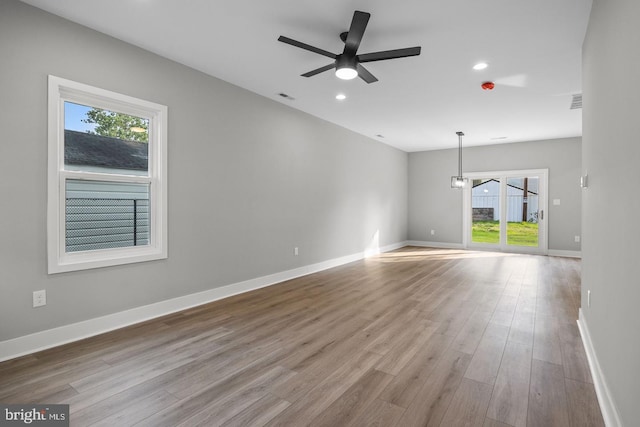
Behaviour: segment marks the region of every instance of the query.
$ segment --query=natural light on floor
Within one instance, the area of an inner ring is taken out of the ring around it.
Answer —
[[[411,247],[407,247],[396,251],[384,253],[374,258],[378,261],[387,262],[408,262],[419,261],[427,259],[452,259],[475,258],[488,258],[518,256],[517,254],[477,251],[471,251],[460,249],[440,249]]]

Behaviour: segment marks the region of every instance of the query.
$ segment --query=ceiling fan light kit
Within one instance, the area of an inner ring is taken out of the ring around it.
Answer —
[[[348,57],[344,55],[339,55],[336,59],[336,68],[335,75],[339,78],[343,80],[350,80],[358,77],[357,66],[356,62],[355,57]]]
[[[420,45],[415,47],[375,52],[360,55],[356,54],[371,15],[368,13],[360,11],[355,11],[353,17],[349,30],[340,34],[340,38],[345,44],[344,51],[340,54],[335,54],[327,51],[284,36],[279,36],[278,41],[325,56],[336,60],[332,63],[300,75],[304,77],[311,77],[315,75],[335,68],[335,73],[338,78],[348,80],[359,77],[367,83],[372,83],[379,80],[365,68],[361,64],[366,62],[370,62],[414,56],[419,55],[421,50]]]

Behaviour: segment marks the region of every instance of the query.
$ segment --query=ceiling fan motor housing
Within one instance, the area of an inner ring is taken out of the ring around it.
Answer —
[[[341,79],[346,80],[350,80],[358,76],[357,65],[357,58],[353,55],[341,54],[336,57],[335,68],[336,66],[336,76]]]
[[[355,69],[356,69],[357,65],[355,56],[351,56],[351,57],[344,54],[341,54],[337,56],[336,61],[336,69],[348,68]]]

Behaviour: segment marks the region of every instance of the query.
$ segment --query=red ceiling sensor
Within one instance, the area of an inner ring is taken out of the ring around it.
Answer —
[[[493,82],[483,82],[481,86],[483,90],[489,90],[489,91],[494,89],[495,85]]]

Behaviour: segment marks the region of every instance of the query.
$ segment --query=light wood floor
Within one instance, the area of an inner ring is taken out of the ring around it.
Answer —
[[[69,403],[72,425],[141,426],[356,426],[599,426],[603,425],[576,320],[580,298],[580,261],[575,259],[429,249],[408,247],[401,250],[336,268],[4,363],[0,363],[0,403]]]

